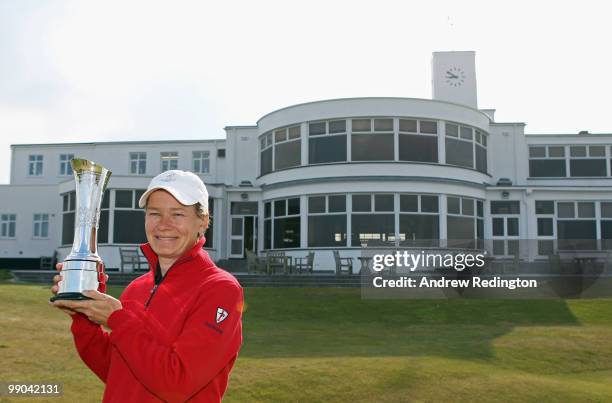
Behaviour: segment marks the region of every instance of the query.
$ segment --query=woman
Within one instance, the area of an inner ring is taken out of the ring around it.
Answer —
[[[118,300],[104,293],[105,285],[98,291],[86,291],[85,295],[93,299],[85,301],[55,301],[53,305],[70,313],[73,321],[71,328],[77,350],[85,363],[106,385],[103,401],[108,402],[139,402],[176,401],[211,402],[220,401],[226,389],[229,375],[242,342],[241,320],[243,301],[242,288],[233,276],[217,267],[202,248],[205,241],[203,235],[209,223],[208,206],[208,193],[200,178],[189,172],[175,170],[164,172],[153,179],[138,204],[145,209],[145,229],[148,243],[140,246],[151,267],[149,272],[130,283]],[[57,284],[61,277],[56,275],[52,292],[57,293]],[[102,326],[112,330],[107,333]]]

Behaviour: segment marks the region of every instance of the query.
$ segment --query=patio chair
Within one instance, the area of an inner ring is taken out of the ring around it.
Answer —
[[[341,275],[345,267],[348,273],[349,274],[353,274],[353,262],[352,258],[348,257],[340,257],[339,251],[335,250],[333,252],[336,268],[336,275]]]
[[[247,259],[247,270],[249,274],[258,272],[265,273],[267,269],[266,263],[265,259],[258,256],[250,250],[246,249],[245,252]]]
[[[296,272],[300,273],[304,272],[309,273],[313,273],[313,267],[315,252],[309,252],[306,257],[296,257],[294,267]]]
[[[132,272],[144,271],[149,270],[148,263],[145,257],[140,254],[140,248],[120,248],[121,272],[125,272],[126,266],[131,265],[132,267]]]
[[[282,268],[282,273],[287,274],[288,272],[288,257],[286,256],[284,251],[266,251],[266,259],[267,271],[269,274],[278,272],[276,271]]]

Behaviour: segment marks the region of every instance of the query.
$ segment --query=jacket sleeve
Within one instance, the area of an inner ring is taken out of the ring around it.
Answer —
[[[92,322],[82,313],[72,314],[72,321],[71,330],[76,348],[81,358],[86,365],[105,383],[107,378],[110,361],[111,352],[109,334],[103,330],[101,326]],[[107,285],[101,282],[98,291],[105,292]]]
[[[115,346],[137,379],[150,391],[162,399],[168,401],[184,401],[211,382],[218,373],[231,362],[237,354],[242,342],[242,327],[241,323],[243,292],[239,285],[230,281],[223,281],[196,297],[194,308],[188,317],[180,334],[172,344],[164,344],[157,333],[158,324],[151,323],[140,304],[127,304],[123,309],[113,312],[108,321],[109,326],[112,330],[110,337],[111,344]]]
[[[78,313],[72,316],[73,320],[71,328],[76,348],[81,358],[86,365],[105,383],[107,378],[111,354],[109,334],[104,331],[101,326],[90,321],[83,313]]]

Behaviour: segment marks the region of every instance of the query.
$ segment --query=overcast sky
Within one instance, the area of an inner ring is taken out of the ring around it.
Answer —
[[[525,121],[527,133],[612,132],[610,97],[612,93],[612,62],[610,17],[604,2],[468,1],[394,1],[228,1],[127,1],[0,0],[0,183],[9,183],[10,144],[95,141],[223,138],[225,125],[253,125],[265,113],[297,103],[340,97],[383,96],[431,98],[431,55],[433,51],[475,50],[479,108],[497,108],[496,121]]]

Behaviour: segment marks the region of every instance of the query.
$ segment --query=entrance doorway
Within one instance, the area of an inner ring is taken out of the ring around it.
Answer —
[[[231,243],[230,258],[244,258],[246,249],[256,254],[257,254],[257,222],[258,224],[257,216],[231,216]]]

